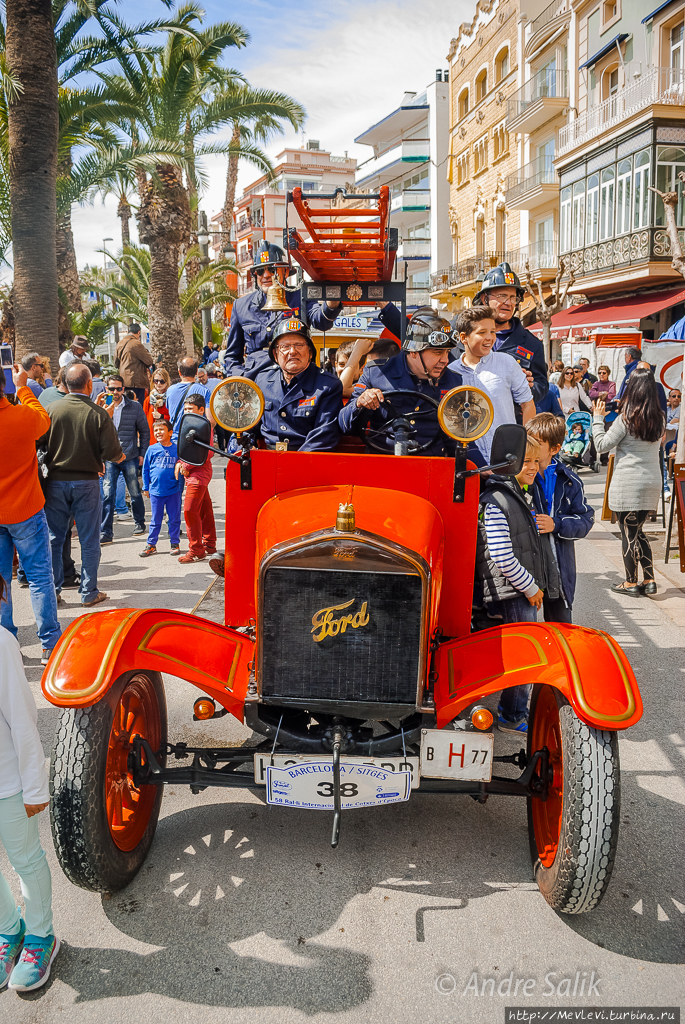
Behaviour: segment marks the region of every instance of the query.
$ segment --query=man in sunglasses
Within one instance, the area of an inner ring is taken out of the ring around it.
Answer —
[[[119,375],[110,375],[107,380],[107,392],[98,397],[96,404],[104,407],[112,419],[126,460],[120,462],[106,461],[103,488],[102,520],[100,542],[104,544],[112,543],[116,493],[119,476],[123,474],[130,497],[135,524],[133,534],[138,535],[145,533],[145,508],[137,472],[142,465],[150,441],[150,431],[141,403],[124,397],[124,379]]]
[[[267,311],[263,309],[268,289],[276,280],[284,285],[291,271],[283,250],[276,245],[262,240],[256,252],[253,265],[250,269],[254,280],[254,291],[238,298],[233,305],[225,356],[224,367],[229,375],[244,375],[254,379],[257,373],[269,366],[269,347],[272,342],[276,325],[285,318],[282,311]],[[342,307],[340,302],[308,302],[307,307],[307,318],[310,328],[322,331],[330,330]],[[288,290],[286,297],[292,311],[291,316],[299,316],[301,299],[300,290]]]
[[[488,271],[485,276],[480,290],[474,297],[472,306],[490,306],[493,312],[497,330],[497,338],[492,352],[503,352],[512,356],[519,364],[525,373],[536,405],[546,396],[548,391],[548,372],[542,342],[523,326],[519,318],[515,315],[524,296],[524,291],[519,279],[508,263],[504,262]]]

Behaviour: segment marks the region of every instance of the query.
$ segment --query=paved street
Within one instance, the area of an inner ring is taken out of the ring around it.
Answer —
[[[577,548],[580,576],[575,615],[577,623],[606,629],[622,644],[636,671],[645,704],[644,718],[620,743],[622,766],[622,828],[613,882],[599,910],[577,918],[555,915],[531,881],[525,801],[492,796],[484,807],[467,797],[415,793],[408,804],[344,814],[340,849],[330,850],[330,816],[267,807],[254,792],[211,789],[194,798],[186,787],[167,790],[152,852],[140,875],[124,892],[105,898],[74,887],[62,875],[53,852],[47,814],[42,814],[42,833],[53,873],[56,930],[64,943],[48,986],[34,995],[0,992],[0,1017],[6,1024],[121,1022],[298,1022],[335,1018],[348,1024],[461,1021],[471,1024],[503,1022],[505,1005],[675,1005],[682,1003],[685,900],[682,865],[685,801],[685,723],[683,713],[685,622],[683,593],[668,582],[656,599],[621,597],[607,588],[621,577],[619,543],[609,528],[598,527]],[[104,549],[100,583],[118,606],[192,608],[212,577],[204,563],[181,567],[165,553],[140,561],[141,544],[128,522],[115,527],[116,543]],[[194,687],[166,676],[172,739],[218,744],[247,737],[249,732],[229,717],[208,724],[192,724]],[[58,713],[39,694],[40,665],[27,592],[15,590],[16,612],[30,680],[38,702],[41,733],[48,756]],[[223,482],[216,466],[213,493],[218,522],[223,531]],[[593,504],[600,507],[603,479],[582,473]],[[78,596],[68,592],[60,615],[65,624],[79,612]],[[570,996],[578,972],[579,983],[595,982],[591,997]],[[532,997],[523,998],[522,984],[533,978]],[[3,872],[11,876],[4,854],[0,854]]]

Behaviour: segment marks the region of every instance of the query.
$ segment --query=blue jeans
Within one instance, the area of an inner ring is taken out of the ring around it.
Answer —
[[[162,525],[165,506],[168,516],[168,525],[170,541],[172,546],[178,546],[180,542],[180,528],[182,495],[179,491],[172,494],[158,496],[150,493],[151,517],[147,543],[151,546],[156,546]]]
[[[120,463],[106,462],[103,486],[103,497],[101,532],[103,539],[111,540],[113,536],[114,511],[118,481],[122,473],[131,498],[131,503],[133,515],[136,525],[145,526],[145,508],[138,477],[138,456]]]
[[[501,694],[498,707],[500,717],[511,723],[517,723],[528,718],[528,706],[532,689],[532,685],[520,685],[504,689]],[[487,608],[492,613],[501,615],[505,623],[528,622],[537,622],[537,610],[522,593],[511,599],[495,602]]]
[[[21,523],[0,525],[0,573],[7,585],[7,600],[0,604],[0,624],[17,637],[17,630],[13,623],[11,591],[13,548],[16,547],[21,564],[28,580],[32,607],[37,626],[37,632],[43,648],[50,650],[54,647],[61,634],[61,628],[58,620],[50,541],[45,511],[41,510]],[[60,569],[62,552],[60,547]]]
[[[56,590],[61,591],[63,583],[62,551],[66,534],[73,516],[77,528],[81,550],[81,583],[79,588],[82,604],[92,601],[98,594],[97,576],[100,562],[100,541],[101,500],[99,480],[82,480],[70,481],[48,480],[45,506],[52,548],[52,562]]]
[[[119,475],[116,488],[115,511],[117,515],[124,515],[128,514],[128,507],[126,503],[126,495],[125,478],[123,475]]]
[[[20,879],[25,906],[25,921],[28,934],[44,938],[54,933],[52,913],[52,893],[51,876],[45,853],[41,846],[39,835],[39,815],[33,815],[29,820],[24,807],[22,792],[11,797],[0,799],[0,840],[5,848],[9,862]],[[21,926],[20,918],[12,892],[4,876],[0,873],[0,934],[17,935]]]

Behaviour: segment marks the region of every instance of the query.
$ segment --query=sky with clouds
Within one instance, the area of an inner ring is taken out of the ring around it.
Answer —
[[[303,137],[291,131],[279,137],[267,148],[272,159],[286,145],[299,145],[308,138],[318,139],[322,147],[340,156],[346,150],[360,161],[372,155],[371,148],[354,144],[355,136],[396,108],[406,90],[420,92],[435,76],[435,69],[447,67],[446,53],[462,22],[472,19],[475,6],[473,0],[324,0],[301,0],[278,4],[270,0],[236,0],[230,3],[205,0],[206,23],[228,20],[240,23],[252,36],[248,47],[227,52],[226,63],[242,71],[253,86],[278,89],[298,100],[308,112]],[[93,206],[73,208],[73,223],[78,265],[101,261],[102,238],[113,236],[115,248],[119,246],[120,232],[112,198],[103,205],[99,199]],[[200,206],[211,216],[222,208],[227,158],[218,156],[203,161],[208,184]],[[160,17],[165,11],[157,0],[120,0],[119,11],[129,23]],[[240,169],[239,190],[258,175],[248,164]]]

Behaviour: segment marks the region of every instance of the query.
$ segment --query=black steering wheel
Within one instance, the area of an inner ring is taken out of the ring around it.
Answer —
[[[384,424],[380,429],[365,427],[360,417],[357,430],[358,434],[371,449],[384,454],[389,454],[389,446],[381,442],[390,439],[395,445],[395,454],[417,454],[426,450],[433,444],[441,432],[436,413],[440,402],[425,393],[407,389],[400,389],[384,394],[384,401],[381,406],[389,412]],[[419,418],[424,418],[431,415],[435,417],[436,425],[435,432],[426,443],[419,445],[410,438],[417,432],[414,428],[414,421]],[[394,407],[392,399],[398,395],[409,396],[419,402],[429,403],[429,408],[408,413],[401,412]],[[376,410],[363,410],[370,415]],[[380,439],[380,443],[374,439]]]

